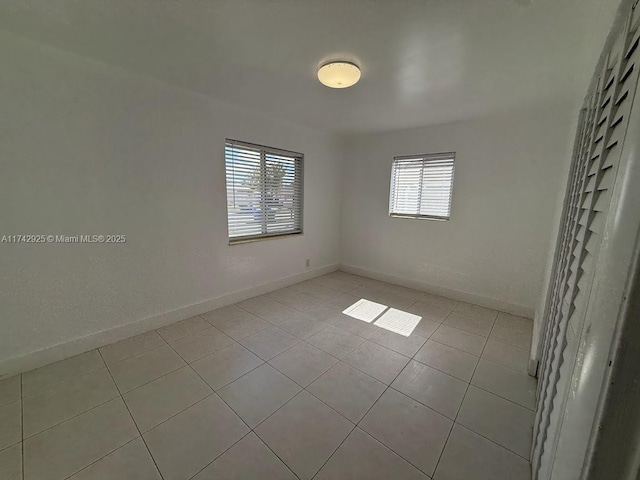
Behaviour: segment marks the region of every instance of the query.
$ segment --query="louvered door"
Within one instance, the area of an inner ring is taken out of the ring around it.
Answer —
[[[626,25],[601,61],[581,112],[558,242],[556,249],[553,272],[545,307],[542,343],[532,455],[533,480],[551,478],[551,457],[557,449],[557,430],[562,421],[563,409],[567,397],[570,377],[574,366],[591,288],[599,248],[603,238],[603,229],[609,210],[611,193],[616,177],[630,112],[638,79],[638,56],[639,22],[637,8],[629,17]]]

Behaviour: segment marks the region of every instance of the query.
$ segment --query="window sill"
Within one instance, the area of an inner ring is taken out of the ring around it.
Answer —
[[[267,235],[251,237],[245,237],[234,239],[229,239],[228,245],[231,246],[242,244],[258,242],[267,240],[271,240],[286,237],[303,235],[302,231],[299,232],[290,232],[278,234]]]
[[[445,221],[449,221],[450,217],[438,217],[434,216],[416,215],[410,215],[396,214],[390,213],[389,216],[393,218],[412,219],[425,220],[440,221],[444,222]]]

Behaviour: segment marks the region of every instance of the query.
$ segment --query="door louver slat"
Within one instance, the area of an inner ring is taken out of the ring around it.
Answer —
[[[628,119],[638,79],[638,45],[640,28],[635,24],[632,29],[630,20],[621,35],[613,41],[609,54],[603,56],[582,110],[575,143],[552,274],[543,315],[542,349],[538,373],[539,379],[532,451],[532,480],[548,480],[551,474],[545,467],[551,463],[545,455],[553,455],[558,445],[557,427],[561,422],[563,411],[560,407],[568,394],[567,379],[571,373],[575,360],[569,353],[577,351],[577,332],[581,331],[593,280],[594,270],[611,201],[611,192],[615,185],[621,149],[626,133]]]

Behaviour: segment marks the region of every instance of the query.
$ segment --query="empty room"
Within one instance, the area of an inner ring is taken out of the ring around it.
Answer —
[[[0,480],[634,480],[640,473],[640,107],[635,104],[640,68],[640,5],[632,0],[5,0],[0,8]]]

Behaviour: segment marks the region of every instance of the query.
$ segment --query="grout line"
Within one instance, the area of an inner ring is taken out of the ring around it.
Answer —
[[[96,372],[104,368],[105,365],[103,360],[103,365],[98,367],[79,374],[75,374],[66,378],[59,380],[55,383],[51,385],[33,392],[24,395],[20,395],[24,398],[29,398],[43,393],[49,390],[59,388],[60,385],[74,380],[78,378],[83,377]],[[99,351],[97,348],[88,351],[81,355],[95,351]],[[67,359],[62,360],[58,362],[60,362],[76,357],[70,357]],[[49,366],[47,365],[43,366],[45,367],[39,367],[42,368]]]
[[[507,451],[523,459],[529,463],[532,461],[527,458],[505,446],[500,444],[488,437],[482,434],[463,424],[454,421],[454,425],[458,425],[481,437],[497,446],[498,447]]]
[[[492,395],[500,398],[519,407],[535,413],[535,409],[532,409],[528,407],[522,405],[510,399],[500,395],[494,392],[478,386],[474,384],[470,383],[470,386],[475,386],[473,387],[477,389],[490,394]]]
[[[101,350],[105,347],[101,347],[94,349],[99,352],[106,367],[116,365],[122,362],[130,360],[141,356],[163,347],[170,344],[155,330],[151,330],[146,333],[155,332],[162,341],[163,343],[143,350],[129,356],[121,359],[114,362],[109,363],[105,361]],[[134,338],[133,336],[129,338]]]
[[[331,459],[342,445],[353,432],[359,425],[362,421],[368,414],[371,410],[378,402],[391,386],[391,385],[401,374],[405,370],[409,363],[410,362],[406,362],[408,363],[403,367],[389,384],[386,384],[376,379],[379,382],[384,384],[386,388],[382,392],[367,410],[357,423],[356,421],[354,427],[327,459],[322,465],[312,478],[313,480],[324,467]],[[348,365],[345,361],[345,365]],[[351,367],[354,368],[356,367]],[[373,378],[375,377],[370,377]]]
[[[227,448],[217,456],[210,462],[206,464],[203,468],[197,471],[193,476],[189,477],[189,480],[193,479],[212,464],[219,458],[221,457],[228,451],[240,442],[245,438],[253,432],[251,430],[242,435],[238,440],[234,442]]]
[[[245,424],[249,431],[244,435],[238,441],[234,443],[230,446],[223,452],[206,465],[198,472],[194,476],[199,474],[203,470],[213,463],[231,448],[240,441],[244,438],[251,433],[254,433],[258,438],[287,468],[287,469],[291,470],[287,464],[264,442],[255,431],[255,427],[256,428],[284,406],[300,394],[304,390],[302,389],[298,392],[290,399],[284,404],[253,428],[247,424],[237,412],[219,395],[213,390],[212,394],[206,397],[207,398],[214,395],[224,403],[233,413],[241,422]],[[293,471],[292,472],[296,478],[299,478]],[[198,403],[205,399],[203,399],[196,403]],[[267,362],[260,364],[263,365]],[[195,370],[193,371],[198,374]]]
[[[242,344],[237,340],[231,337],[234,343],[246,349],[258,358],[260,359],[261,363],[249,371],[218,389],[218,391],[243,377],[263,365],[267,364],[272,368],[273,368],[301,388],[302,389],[253,428],[250,427],[233,409],[224,399],[217,394],[217,391],[212,388],[200,375],[192,366],[191,364],[203,359],[233,345],[233,343],[209,353],[198,359],[197,359],[190,363],[186,361],[160,333],[155,330],[149,330],[151,331],[155,331],[164,342],[164,344],[169,346],[173,352],[177,354],[185,363],[185,364],[161,376],[143,384],[125,393],[128,393],[144,386],[177,371],[185,366],[189,366],[194,373],[211,389],[211,393],[207,395],[193,404],[188,406],[183,409],[152,428],[149,431],[154,429],[170,420],[181,413],[213,395],[220,399],[228,408],[232,410],[237,417],[246,425],[249,431],[238,440],[231,445],[224,451],[209,463],[201,470],[194,475],[196,475],[206,468],[212,463],[243,439],[250,433],[253,432],[258,438],[285,466],[297,478],[299,478],[289,467],[259,436],[255,431],[262,424],[286,405],[298,396],[303,390],[334,412],[355,426],[353,427],[319,469],[313,477],[315,477],[329,461],[346,440],[360,424],[372,409],[379,401],[382,396],[390,389],[397,391],[402,394],[407,395],[390,386],[406,369],[412,360],[424,364],[414,358],[424,346],[429,339],[433,336],[438,329],[446,320],[457,307],[454,307],[439,324],[439,325],[427,338],[419,336],[426,339],[411,357],[395,350],[368,339],[344,330],[340,327],[325,321],[327,325],[323,328],[304,339],[297,337],[298,342],[297,342],[268,360],[264,360]],[[381,383],[386,386],[383,391],[356,423],[346,417],[309,391],[306,389],[339,363],[343,363],[345,366],[353,368],[376,381]],[[305,387],[303,387],[292,379],[269,363],[271,361],[303,342],[319,350],[333,358],[337,361],[330,366]],[[408,359],[407,363],[402,368],[389,384],[382,382],[369,374],[343,361],[362,345],[366,341],[376,344]],[[336,328],[362,339],[364,341],[354,348],[342,359],[334,357],[333,355],[314,345],[306,341],[306,340],[312,336],[328,329],[329,327]],[[489,334],[485,339],[482,351],[475,366],[471,379],[467,382],[467,387],[461,403],[459,407],[444,445],[434,469],[434,475],[438,466],[451,434],[453,427],[457,422],[456,421],[471,384],[471,380],[472,380],[480,360],[483,354],[498,317],[497,313]],[[139,433],[139,438],[141,438],[158,471],[162,475],[148,446],[128,406],[124,400],[123,395],[113,377],[110,370],[110,366],[105,362],[99,347],[97,350],[119,394],[131,418]],[[337,304],[332,303],[332,299],[328,300],[317,297],[308,293],[291,289],[293,292],[311,297],[320,302],[318,306],[326,306],[332,308],[334,307],[339,308]],[[342,291],[331,288],[330,286],[322,285],[323,287],[337,292],[336,299],[343,295],[348,295],[355,289],[362,287],[375,288],[362,284],[354,284],[353,288],[346,291]],[[324,321],[305,310],[302,310],[270,297],[269,300],[310,316],[319,321]],[[240,306],[236,302],[235,306],[260,319],[271,325],[283,330],[287,333],[290,333],[283,329],[277,324],[271,321],[261,317],[257,314],[251,312]],[[423,471],[389,447],[384,444],[371,435],[364,431],[365,435],[366,434],[398,456],[420,471]],[[44,430],[43,432],[60,424],[94,409],[111,401],[118,397],[114,397],[88,410]],[[24,410],[23,405],[24,401],[23,392],[23,378],[21,374],[20,383],[21,415],[24,416]],[[146,350],[121,360],[117,363],[140,356],[162,346],[161,345]],[[24,423],[22,417],[22,475],[24,476]],[[442,415],[441,413],[428,406],[408,395],[406,396],[408,397],[432,411]],[[228,336],[226,333],[220,330],[218,326],[211,323],[207,320],[200,316],[210,326]],[[424,299],[421,297],[414,300],[406,309],[410,308],[417,303]],[[84,470],[95,463],[113,452],[113,451],[81,469]],[[135,440],[138,436],[125,444],[115,449],[114,451],[119,449]],[[460,381],[464,381],[445,372],[441,372]],[[523,408],[527,408],[508,399],[504,399]],[[511,452],[508,448],[503,447],[490,439],[486,439]],[[515,346],[498,341],[499,343],[516,348],[520,348]],[[471,429],[469,430],[485,438],[483,435]],[[492,392],[487,392],[502,398],[505,398]],[[473,334],[473,332],[468,332],[462,329],[458,329],[464,332]],[[465,353],[469,354],[470,353],[448,346]],[[392,291],[387,291],[383,294],[391,293],[395,293]],[[235,318],[231,318],[224,323],[232,321]],[[252,334],[254,335],[265,329],[262,329]],[[522,458],[525,458],[515,452],[512,452]],[[483,391],[487,391],[481,388],[473,385]],[[249,338],[252,335],[249,335],[243,338]],[[457,306],[461,302],[457,302],[456,305]],[[432,320],[429,321],[439,323]],[[434,368],[426,364],[425,365]]]
[[[156,468],[162,480],[164,477],[157,464],[155,459],[152,454],[148,446],[146,441],[143,436],[124,398],[121,391],[112,375],[108,365],[106,363],[99,349],[98,348],[98,352],[108,371],[115,386],[120,395],[121,400],[128,412],[131,420],[139,433],[139,435],[143,442]]]
[[[431,479],[433,474],[431,475],[416,465],[410,460],[406,458],[401,454],[397,452],[391,447],[387,445],[365,430],[358,425],[357,428],[365,434],[383,447],[389,450],[420,472],[424,473],[428,479]]]
[[[356,428],[358,428],[356,424],[354,424],[354,426],[340,443],[333,451],[329,456],[326,461],[322,464],[315,474],[311,477],[311,480],[315,479],[315,478],[322,470],[325,466],[331,459],[344,443],[350,436]],[[373,403],[375,404],[378,401],[376,400],[377,401]]]
[[[4,452],[21,444],[22,443],[20,440],[16,441],[16,442],[6,446],[0,448],[0,453]]]
[[[456,421],[463,404],[476,371],[479,363],[479,359],[474,368],[473,372],[469,381],[461,402],[459,406],[450,431],[448,436],[434,469],[434,476],[436,472],[448,443],[449,439],[454,427],[457,422]],[[493,330],[495,323],[497,319],[498,313],[496,313],[489,335],[490,336]],[[481,358],[489,338],[488,336],[483,346],[483,348],[479,358]],[[449,317],[450,313],[445,319]]]
[[[301,387],[300,391],[298,392],[269,415],[259,423],[253,428],[250,427],[221,396],[217,395],[217,392],[214,391],[214,395],[215,394],[227,405],[242,422],[246,425],[249,430],[255,434],[258,438],[287,468],[288,469],[293,473],[296,478],[299,478],[299,476],[293,472],[286,462],[274,451],[271,448],[267,443],[262,440],[262,439],[255,430],[258,428],[272,416],[274,415],[280,410],[302,393],[303,391],[310,395],[314,398],[319,401],[324,405],[337,414],[342,417],[350,423],[354,425],[354,427],[340,444],[329,457],[327,460],[327,462],[339,447],[346,439],[356,427],[355,423],[346,417],[329,405],[327,404],[319,398],[314,395],[309,391],[308,391],[306,387],[302,387],[298,384],[292,379],[285,374],[276,369],[271,365],[269,363],[269,367],[270,366],[287,378],[296,384],[296,385]],[[227,384],[228,385],[232,383],[241,378],[251,372],[247,372],[247,373],[243,375],[237,379],[232,381]],[[342,361],[338,359],[337,358],[338,361],[331,366],[327,371],[331,368],[332,368],[336,365]],[[219,456],[214,459],[208,464],[203,469],[205,468],[219,458],[221,456]],[[327,372],[325,370],[325,372],[315,379],[314,382],[319,378]],[[263,362],[260,366],[265,365],[263,364],[268,364],[268,362]],[[302,342],[299,342],[295,345],[297,345]],[[375,403],[374,401],[374,405],[377,402],[377,398]],[[289,347],[289,349],[294,347],[292,346],[293,347]],[[371,375],[365,374],[366,375],[370,376]],[[379,380],[375,379],[373,379],[377,381]],[[255,370],[255,368],[252,370],[251,371]],[[225,387],[221,387],[221,389],[223,388]],[[195,373],[198,374],[198,372]]]
[[[231,344],[214,351],[207,355],[190,363],[185,360],[178,352],[174,350],[174,351],[186,364],[203,382],[211,389],[213,393],[216,393],[237,380],[247,375],[252,372],[266,363],[263,359],[247,348],[234,339],[232,338],[233,342],[242,348],[248,351],[262,362],[253,368],[243,374],[237,378],[225,384],[217,389],[215,389],[193,368],[192,363],[195,363],[207,357],[215,354],[234,345]],[[177,413],[182,413],[185,409]],[[217,396],[221,398],[218,394]],[[172,349],[171,345],[169,345]]]
[[[94,410],[106,404],[119,398],[121,395],[118,393],[117,395],[105,400],[98,404],[93,406],[90,408],[80,413],[76,414],[61,421],[42,430],[28,436],[23,440],[29,440],[39,435],[60,425],[76,418],[84,414]]]
[[[87,469],[118,450],[128,445],[136,440],[141,437],[138,436],[128,441],[124,444],[111,451],[98,459],[84,466],[79,470],[76,471],[65,477],[64,476],[65,480],[69,479],[75,475]]]
[[[448,444],[449,439],[455,425],[455,417],[454,419],[442,449],[434,467],[433,477],[436,473],[444,452]],[[475,367],[470,379],[467,383],[467,387],[460,403],[458,410],[459,411],[463,403],[471,381],[472,381],[476,369],[479,362],[479,359]],[[455,309],[457,305],[447,315],[443,321],[441,325],[442,325]],[[456,417],[457,419],[458,412],[456,412]],[[434,335],[437,330],[437,328],[434,332]],[[485,345],[486,347],[486,340]],[[484,345],[483,350],[484,352]],[[496,316],[497,319],[497,313]],[[495,324],[495,318],[494,321]]]

